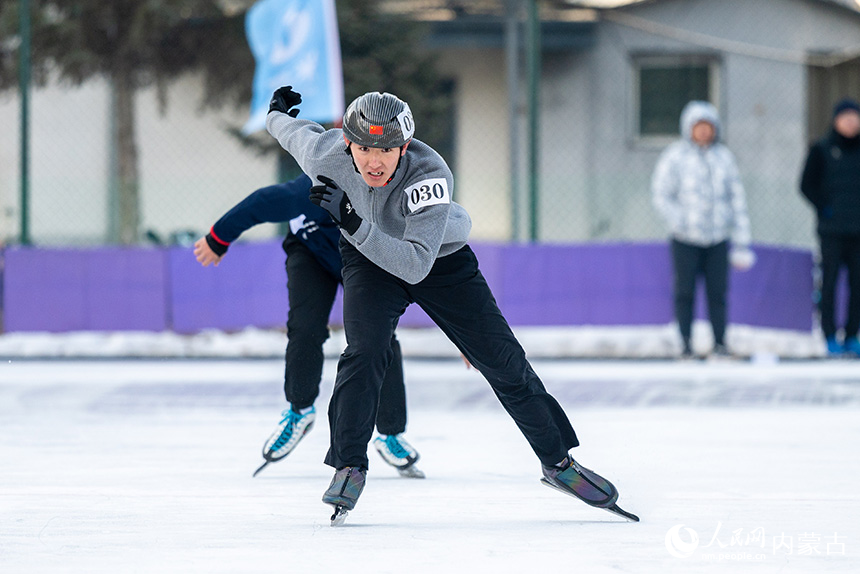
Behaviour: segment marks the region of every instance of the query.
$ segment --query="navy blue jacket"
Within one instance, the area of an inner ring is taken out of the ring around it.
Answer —
[[[290,233],[306,245],[321,265],[340,281],[342,264],[338,248],[338,242],[341,236],[339,229],[324,209],[310,202],[309,193],[312,182],[308,176],[303,175],[287,183],[274,185],[258,189],[233,207],[214,224],[210,232],[214,239],[225,246],[234,241],[246,230],[258,224],[266,222],[272,223],[289,222]]]
[[[813,145],[808,154],[801,180],[801,191],[816,209],[818,217],[818,234],[860,234],[860,136],[848,139],[833,130],[830,134]]]

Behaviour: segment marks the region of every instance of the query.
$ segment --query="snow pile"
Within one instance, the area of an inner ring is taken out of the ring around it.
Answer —
[[[134,358],[277,358],[283,356],[286,343],[285,331],[248,328],[239,332],[205,331],[190,336],[171,332],[80,332],[58,333],[9,333],[0,335],[0,357],[33,358],[108,358],[113,357]],[[513,329],[531,358],[592,358],[663,359],[675,357],[680,351],[675,325],[623,327],[584,326],[578,327],[520,327]],[[772,362],[781,359],[804,359],[824,356],[824,345],[820,333],[767,329],[733,324],[727,331],[727,344],[736,354],[752,358],[758,362]],[[437,328],[423,329],[399,329],[398,333],[404,356],[429,358],[433,357],[446,358],[458,356],[458,351]],[[698,354],[706,354],[713,344],[708,323],[699,321],[694,326],[694,348]],[[333,329],[325,348],[326,357],[337,357],[346,345],[343,329]]]

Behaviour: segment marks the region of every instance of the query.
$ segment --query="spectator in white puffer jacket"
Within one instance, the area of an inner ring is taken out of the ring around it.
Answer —
[[[754,255],[750,248],[750,226],[744,191],[735,158],[729,149],[719,141],[720,123],[717,109],[709,102],[693,101],[686,105],[681,115],[681,138],[667,147],[660,156],[652,177],[653,205],[669,228],[674,272],[674,306],[682,341],[682,357],[693,357],[691,337],[696,280],[700,275],[705,279],[709,317],[714,337],[714,355],[729,356],[725,341],[726,319],[726,305],[729,260],[736,269],[747,270],[754,264]]]

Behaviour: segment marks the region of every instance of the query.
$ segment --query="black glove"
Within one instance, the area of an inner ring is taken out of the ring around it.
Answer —
[[[326,210],[337,224],[351,235],[355,233],[361,225],[362,221],[353,208],[347,195],[329,178],[325,176],[317,176],[317,180],[321,181],[324,185],[313,186],[310,190],[310,201]]]
[[[229,246],[219,242],[214,238],[210,232],[204,237],[208,245],[213,252],[220,257],[224,255],[228,251]]]
[[[286,86],[280,88],[275,91],[270,101],[269,112],[276,111],[289,115],[294,118],[298,115],[299,109],[290,109],[303,102],[300,94],[292,90],[292,86]]]

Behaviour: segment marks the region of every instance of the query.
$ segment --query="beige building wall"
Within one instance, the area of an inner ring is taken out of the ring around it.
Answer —
[[[512,232],[512,211],[509,157],[509,127],[504,53],[500,50],[471,49],[448,53],[440,63],[444,72],[456,78],[456,157],[454,162],[455,178],[454,199],[468,210],[473,222],[471,238],[487,240],[508,240]]]
[[[45,89],[32,90],[29,110],[29,227],[31,238],[54,238],[74,236],[85,242],[100,240],[107,231],[107,188],[109,155],[107,145],[108,124],[107,119],[108,98],[105,82],[93,81],[79,88],[55,85]],[[0,182],[0,240],[15,242],[20,234],[21,207],[20,132],[20,97],[16,91],[5,94],[0,102]],[[86,222],[86,231],[81,235],[81,221]]]
[[[191,75],[169,87],[165,114],[160,113],[155,90],[144,90],[137,95],[137,147],[139,156],[141,235],[149,229],[164,238],[181,231],[203,233],[231,206],[259,187],[276,183],[275,155],[260,156],[226,131],[229,126],[240,126],[246,121],[246,109],[201,112],[202,83]],[[110,203],[109,190],[112,155],[109,145],[109,88],[104,80],[93,80],[78,88],[58,83],[32,91],[30,107],[30,236],[36,245],[83,245],[104,243],[109,235]],[[20,139],[19,135],[20,101],[15,91],[0,98],[0,213],[0,241],[15,243],[20,235]],[[272,237],[278,232],[275,225],[262,225],[246,233],[243,238]]]

